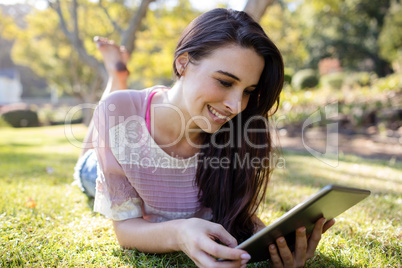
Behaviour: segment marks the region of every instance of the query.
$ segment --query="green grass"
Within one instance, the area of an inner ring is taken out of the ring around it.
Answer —
[[[81,149],[74,146],[66,139],[63,126],[19,129],[7,128],[0,128],[0,267],[132,267],[181,267],[194,266],[191,261],[182,253],[155,255],[120,248],[114,236],[110,221],[91,211],[92,201],[87,199],[76,186],[71,185],[73,168]],[[397,267],[401,265],[401,242],[402,168],[401,163],[390,163],[379,161],[371,161],[349,156],[343,156],[335,168],[325,164],[311,156],[292,153],[284,153],[286,169],[277,169],[270,184],[266,203],[261,216],[267,224],[326,184],[333,183],[371,189],[373,193],[370,197],[340,216],[335,226],[325,234],[313,260],[309,261],[307,267]],[[73,125],[73,133],[77,139],[82,139],[86,129],[80,125]],[[33,208],[26,206],[31,198],[37,206]],[[268,266],[265,262],[253,266]]]

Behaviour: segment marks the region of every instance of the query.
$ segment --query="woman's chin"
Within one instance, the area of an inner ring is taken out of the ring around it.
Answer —
[[[210,133],[208,134],[213,134],[217,132],[222,128],[223,124],[218,124],[220,125],[214,124],[212,125],[207,126],[209,127],[201,128],[203,132]]]

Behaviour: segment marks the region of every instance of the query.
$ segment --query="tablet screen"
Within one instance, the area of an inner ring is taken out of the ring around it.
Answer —
[[[311,233],[317,220],[324,217],[329,221],[370,195],[370,191],[362,189],[352,188],[334,185],[327,185],[318,192],[286,213],[275,221],[242,243],[237,247],[246,250],[252,257],[251,262],[261,261],[269,259],[269,255],[268,246],[273,243],[279,236],[284,236],[290,249],[293,250],[295,241],[295,230],[300,227],[305,226],[307,234]]]

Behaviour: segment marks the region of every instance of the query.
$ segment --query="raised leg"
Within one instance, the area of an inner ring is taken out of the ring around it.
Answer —
[[[109,76],[107,86],[102,96],[102,99],[106,97],[110,93],[114,91],[119,90],[127,89],[127,80],[129,73],[127,69],[126,65],[129,59],[129,55],[124,47],[119,46],[112,41],[106,38],[100,37],[95,37],[94,40],[98,49],[102,55],[104,64]]]
[[[119,46],[112,41],[106,38],[100,37],[95,37],[94,40],[98,49],[102,55],[104,64],[108,74],[108,81],[105,89],[102,95],[101,99],[105,98],[112,92],[118,90],[122,90],[127,89],[127,80],[129,72],[126,66],[130,56],[126,50],[123,46]],[[84,140],[84,144],[85,146],[82,151],[80,156],[84,155],[87,150],[93,148],[91,144],[92,138],[93,128],[93,124],[92,119],[89,125],[87,134]]]

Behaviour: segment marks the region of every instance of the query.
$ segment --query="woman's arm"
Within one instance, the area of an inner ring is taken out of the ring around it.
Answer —
[[[233,248],[238,245],[236,241],[221,225],[197,218],[174,220],[158,223],[151,223],[141,218],[119,221],[114,221],[114,229],[120,245],[126,248],[134,248],[140,251],[150,253],[163,253],[175,251],[183,251],[200,267],[239,267],[245,265],[251,257],[243,250]],[[219,258],[232,261],[217,262]],[[227,246],[217,243],[218,240]]]
[[[180,250],[177,242],[178,232],[177,225],[179,225],[181,220],[177,220],[160,223],[150,223],[142,218],[137,218],[120,221],[113,221],[114,230],[120,245],[125,248],[134,248],[142,252],[151,253],[163,253],[176,251]],[[157,241],[163,241],[163,243],[154,243]]]
[[[84,155],[88,150],[93,148],[92,142],[93,140],[93,136],[94,126],[93,119],[91,119],[90,124],[89,124],[87,132],[82,144],[84,144],[83,145],[80,157]]]

